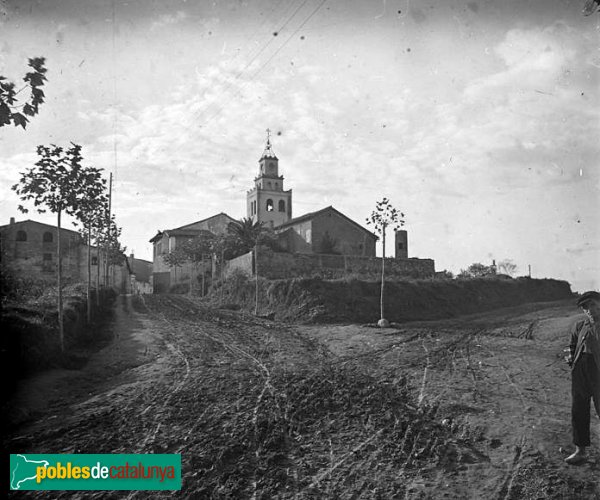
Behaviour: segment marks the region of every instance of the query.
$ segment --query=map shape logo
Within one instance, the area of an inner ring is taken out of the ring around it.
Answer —
[[[143,490],[147,491],[160,490],[180,490],[182,485],[181,476],[181,454],[50,454],[22,453],[20,454],[10,454],[10,489],[23,491],[40,490],[119,490],[126,491]]]
[[[38,467],[47,467],[50,463],[46,460],[32,460],[21,454],[11,455],[10,466],[11,471],[10,474],[10,488],[13,490],[17,490],[21,489],[21,485],[29,481],[35,482],[37,477],[36,473]]]

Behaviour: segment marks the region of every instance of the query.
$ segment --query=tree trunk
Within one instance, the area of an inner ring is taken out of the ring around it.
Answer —
[[[91,225],[88,225],[87,252],[87,272],[88,276],[87,285],[87,319],[89,325],[92,319],[91,298]]]
[[[99,309],[100,303],[100,267],[101,263],[100,246],[98,240],[96,243],[97,269],[96,292],[96,304]]]
[[[105,273],[104,280],[104,286],[107,287],[109,286],[109,254],[108,245],[105,249],[105,262],[104,275]]]
[[[64,335],[63,312],[62,282],[62,261],[61,234],[60,235],[61,227],[61,211],[59,210],[57,214],[57,276],[58,298],[58,313],[59,335],[60,350],[64,353]]]
[[[385,243],[386,237],[385,230],[386,228],[384,224],[382,234],[382,266],[381,281],[380,304],[380,319],[384,319],[384,294],[385,272]]]
[[[221,292],[221,299],[223,302],[224,294],[224,251],[222,248],[221,253],[221,259],[219,263],[220,268],[220,272]]]
[[[254,249],[255,271],[255,316],[258,316],[258,295],[259,291],[258,274],[258,243],[256,243]]]
[[[202,291],[201,296],[204,297],[206,292],[205,279],[205,273],[204,262],[205,264],[204,254],[202,257],[202,267],[201,265],[202,271],[201,269],[202,275]]]

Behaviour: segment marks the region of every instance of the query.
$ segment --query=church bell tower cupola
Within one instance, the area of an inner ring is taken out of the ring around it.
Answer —
[[[256,222],[262,222],[271,227],[276,227],[291,219],[292,215],[292,190],[284,191],[284,177],[279,174],[278,158],[273,151],[270,139],[270,130],[267,128],[267,139],[265,148],[259,160],[259,169],[258,176],[254,179],[255,187],[247,192],[247,217]]]
[[[274,154],[270,140],[270,131],[271,130],[267,129],[267,139],[266,146],[259,161],[259,176],[274,177],[272,178],[278,177],[278,157]]]

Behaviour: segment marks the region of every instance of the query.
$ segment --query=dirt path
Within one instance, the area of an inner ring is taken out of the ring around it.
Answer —
[[[113,342],[95,354],[83,370],[46,373],[25,382],[12,410],[24,422],[5,444],[9,452],[100,453],[182,453],[183,487],[178,496],[189,498],[487,498],[495,499],[572,498],[600,498],[600,456],[596,450],[582,467],[566,467],[557,448],[569,445],[569,372],[561,360],[568,326],[573,319],[573,305],[564,303],[531,305],[448,321],[412,323],[384,331],[358,325],[306,326],[285,325],[238,313],[212,310],[184,296],[148,296],[142,299],[123,296],[116,305]],[[85,498],[157,498],[156,494],[90,492]],[[78,498],[76,494],[59,491],[46,498]],[[600,445],[599,419],[595,419],[594,443]]]
[[[435,498],[434,491],[445,490],[448,498],[600,498],[600,420],[592,418],[593,441],[596,445],[587,464],[578,468],[565,465],[559,447],[570,448],[570,369],[562,362],[563,350],[568,343],[568,328],[575,318],[573,304],[556,303],[551,305],[530,305],[444,321],[405,324],[394,331],[382,333],[371,328],[358,326],[304,327],[303,332],[324,343],[339,357],[376,361],[377,371],[400,370],[410,375],[414,387],[419,387],[419,398],[439,405],[438,416],[454,428],[458,438],[474,442],[478,453],[466,456],[453,475],[431,476],[433,482],[416,484],[412,494]],[[563,495],[576,491],[573,497]],[[580,489],[572,488],[575,484],[581,485]]]

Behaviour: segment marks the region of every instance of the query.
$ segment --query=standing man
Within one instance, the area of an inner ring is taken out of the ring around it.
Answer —
[[[600,293],[595,291],[588,291],[581,295],[576,303],[588,317],[576,322],[571,329],[571,337],[569,363],[572,369],[572,421],[573,441],[576,451],[564,460],[569,464],[578,464],[586,461],[586,449],[590,444],[590,399],[593,400],[596,413],[600,418]]]

